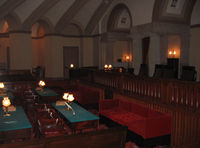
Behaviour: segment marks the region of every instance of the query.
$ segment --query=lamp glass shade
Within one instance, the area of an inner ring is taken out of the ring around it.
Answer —
[[[107,67],[108,69],[108,65],[104,65],[105,70]]]
[[[69,93],[64,93],[63,98],[64,100],[68,100]]]
[[[40,87],[44,87],[46,85],[44,81],[40,80],[42,81],[39,81],[39,85]]]
[[[7,107],[11,105],[10,99],[8,97],[4,97],[2,101],[2,105],[5,107]]]
[[[74,99],[73,95],[71,94],[69,94],[68,99],[68,101],[72,102]]]
[[[1,82],[0,85],[0,87],[1,89],[5,87],[4,85],[5,84]]]
[[[112,68],[112,65],[109,65],[109,68]]]

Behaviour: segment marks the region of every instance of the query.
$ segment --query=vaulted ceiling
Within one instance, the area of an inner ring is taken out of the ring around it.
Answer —
[[[86,34],[93,34],[95,29],[97,28],[99,24],[107,15],[111,14],[112,10],[117,4],[122,3],[128,7],[132,21],[132,26],[136,26],[141,24],[150,23],[154,21],[159,21],[180,23],[184,23],[192,25],[200,24],[200,0],[135,0],[0,0],[0,21],[3,19],[7,21],[9,26],[12,30],[31,30],[32,25],[38,21],[42,20],[46,22],[50,27],[52,32],[61,33],[64,28],[68,25],[72,23],[77,25]],[[173,7],[168,6],[171,5],[175,2],[177,6]]]

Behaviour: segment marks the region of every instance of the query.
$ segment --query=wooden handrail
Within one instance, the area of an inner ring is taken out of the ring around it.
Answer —
[[[118,91],[119,92],[121,92],[129,94],[142,96],[146,97],[153,98],[167,104],[175,104],[181,106],[185,108],[190,109],[197,111],[199,111],[200,109],[200,84],[197,82],[191,82],[178,80],[168,79],[162,79],[146,77],[140,77],[132,75],[117,73],[108,72],[100,71],[93,71],[93,82],[96,83],[112,88]]]

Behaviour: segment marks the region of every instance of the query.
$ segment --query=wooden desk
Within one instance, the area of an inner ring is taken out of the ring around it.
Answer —
[[[66,119],[70,128],[75,131],[78,130],[80,130],[88,128],[97,128],[99,120],[99,117],[96,116],[80,106],[72,102],[71,105],[71,106],[75,112],[75,114],[74,116],[71,110],[66,110],[67,107],[65,106],[56,106],[56,103],[52,103],[52,106]]]
[[[48,88],[43,88],[43,90],[35,89],[36,93],[39,97],[39,98],[38,102],[41,103],[51,103],[56,102],[59,98],[58,99],[59,96],[60,95],[53,90]]]
[[[8,112],[12,115],[10,116],[3,117],[4,113],[3,108],[0,108],[0,143],[4,143],[12,141],[19,139],[30,139],[31,134],[31,130],[32,126],[27,117],[22,107],[21,106],[17,106],[16,109],[16,111],[10,112]]]

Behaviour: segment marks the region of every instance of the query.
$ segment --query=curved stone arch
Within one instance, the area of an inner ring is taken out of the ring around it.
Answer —
[[[31,28],[32,32],[32,36],[38,36],[38,32],[41,26],[43,28],[44,32],[44,34],[42,35],[44,35],[48,34],[53,33],[54,29],[53,25],[52,24],[48,19],[47,17],[46,19],[44,18],[42,19],[40,19],[35,22],[32,26]]]
[[[107,22],[107,31],[110,32],[130,32],[132,25],[132,19],[131,14],[128,7],[123,3],[117,3],[119,4],[115,5],[110,14]],[[123,18],[122,16],[123,14]]]
[[[189,0],[191,1],[183,0],[178,2],[182,2],[184,4],[180,5],[183,7],[179,7],[180,11],[178,13],[178,7],[175,12],[176,5],[172,7],[169,3],[173,1],[169,1],[171,0],[165,1],[155,0],[153,11],[152,20],[152,22],[166,22],[179,23],[190,24],[191,17],[193,8],[196,2],[196,0]]]
[[[2,19],[0,21],[0,33],[7,33],[8,31],[8,24],[6,20]]]
[[[84,29],[84,28],[80,22],[76,21],[72,21],[71,20],[70,25],[74,25],[76,27],[80,34],[80,36],[85,34]]]
[[[84,6],[82,5],[84,5],[90,0],[76,0],[72,5],[63,15],[59,20],[56,25],[55,28],[56,32],[60,33],[61,31],[62,33],[62,29],[69,23],[72,22],[73,17],[75,16],[80,8]]]
[[[7,1],[3,3],[4,4],[0,6],[0,18],[2,18],[7,15],[18,6],[24,2],[26,0],[7,0]]]
[[[39,19],[40,19],[41,16],[46,13],[47,10],[49,9],[59,1],[60,0],[53,0],[55,1],[49,0],[44,0],[44,2],[35,9],[32,13],[23,23],[23,28],[27,29],[31,30],[30,29],[35,22]]]
[[[19,17],[17,15],[17,13],[16,15],[13,11],[13,13],[11,13],[7,15],[4,17],[5,21],[7,21],[9,27],[8,30],[11,31],[17,31],[22,30],[22,24]]]

